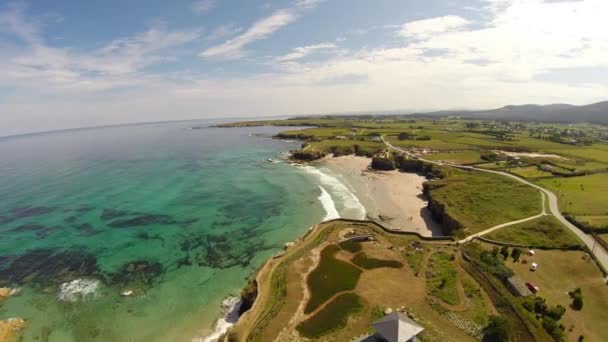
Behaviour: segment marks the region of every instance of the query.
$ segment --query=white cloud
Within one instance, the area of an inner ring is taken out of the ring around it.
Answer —
[[[296,6],[302,8],[306,8],[308,9],[317,7],[320,3],[324,2],[326,0],[297,0],[296,2]]]
[[[211,47],[200,53],[200,57],[209,58],[234,59],[241,58],[244,54],[243,48],[256,41],[266,38],[285,26],[295,21],[297,16],[294,10],[288,9],[283,9],[275,12],[270,16],[257,21],[244,33],[219,45]]]
[[[200,14],[208,12],[216,6],[216,1],[218,0],[198,0],[192,3],[192,8],[195,12]]]
[[[400,31],[400,35],[407,38],[426,39],[435,35],[461,29],[470,24],[468,20],[458,16],[452,15],[439,17],[410,22],[403,25]]]
[[[330,43],[323,43],[319,44],[293,48],[292,52],[291,52],[275,59],[280,62],[292,61],[296,60],[301,59],[315,52],[322,50],[333,50],[337,48],[336,44]]]
[[[442,109],[458,107],[489,108],[510,104],[563,102],[581,104],[605,100],[608,93],[608,81],[598,77],[581,82],[561,81],[556,70],[585,68],[587,73],[608,68],[608,36],[604,15],[608,10],[608,1],[552,2],[537,0],[487,0],[475,20],[449,16],[408,23],[393,29],[395,34],[407,33],[398,44],[383,46],[383,40],[376,47],[331,54],[331,58],[316,62],[301,59],[312,52],[324,50],[303,46],[291,51],[273,72],[244,76],[230,73],[230,77],[182,70],[173,74],[150,74],[142,71],[142,66],[158,63],[171,56],[168,52],[198,35],[191,32],[169,30],[161,26],[132,37],[117,40],[100,49],[86,53],[49,47],[41,38],[39,27],[16,15],[0,14],[0,31],[9,30],[28,46],[24,49],[13,46],[0,48],[0,85],[27,89],[5,97],[0,102],[0,113],[19,113],[19,115],[0,115],[0,136],[8,130],[20,131],[142,121],[194,118],[208,115],[219,116],[287,115],[357,111]],[[295,7],[286,13],[276,12],[270,17],[259,21],[242,34],[211,50],[210,56],[242,55],[248,44],[267,37],[294,20],[299,12]],[[442,50],[450,52],[427,59],[424,52]],[[273,57],[260,62],[277,66]],[[120,88],[120,92],[90,91]]]

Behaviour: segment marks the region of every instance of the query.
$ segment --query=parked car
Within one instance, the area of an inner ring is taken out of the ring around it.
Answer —
[[[536,293],[540,290],[538,286],[537,286],[532,283],[528,283],[530,282],[526,283],[525,284],[531,292],[535,294]]]

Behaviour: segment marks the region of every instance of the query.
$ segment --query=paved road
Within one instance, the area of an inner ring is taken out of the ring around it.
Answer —
[[[567,220],[561,213],[559,209],[557,196],[553,192],[514,175],[505,172],[451,164],[447,164],[429,160],[417,158],[422,161],[438,165],[443,165],[466,170],[474,170],[482,172],[491,173],[511,178],[515,180],[528,185],[537,189],[546,195],[549,201],[549,209],[552,215],[556,217],[560,222],[580,238],[587,247],[595,256],[597,260],[602,266],[603,269],[608,271],[608,252],[599,245],[592,236],[586,234]],[[382,139],[386,146],[392,149],[405,154],[411,157],[413,155],[409,152],[393,145],[382,137]],[[497,228],[498,229],[503,227],[498,226],[489,229]],[[527,218],[526,221],[533,218]],[[508,223],[505,225],[509,225],[513,223]]]

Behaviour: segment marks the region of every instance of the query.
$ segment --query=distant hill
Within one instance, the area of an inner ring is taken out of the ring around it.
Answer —
[[[523,121],[554,122],[567,123],[579,123],[584,122],[598,124],[608,124],[608,101],[605,101],[589,105],[579,106],[564,104],[538,105],[511,105],[496,109],[490,110],[472,111],[460,110],[431,112],[429,113],[418,113],[412,115],[416,116],[432,116],[436,117],[453,116],[460,116],[466,118]]]

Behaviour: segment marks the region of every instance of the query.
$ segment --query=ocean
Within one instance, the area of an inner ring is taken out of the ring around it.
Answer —
[[[0,304],[0,320],[16,316],[27,320],[22,341],[209,341],[230,324],[220,318],[230,310],[247,280],[266,259],[281,251],[285,243],[294,240],[319,221],[340,217],[363,218],[366,210],[345,184],[329,173],[311,166],[300,167],[284,163],[268,163],[267,159],[284,159],[287,151],[298,147],[300,142],[271,139],[281,129],[272,127],[235,128],[208,128],[212,121],[182,122],[119,126],[35,134],[0,139],[0,287],[20,287],[21,293]]]

